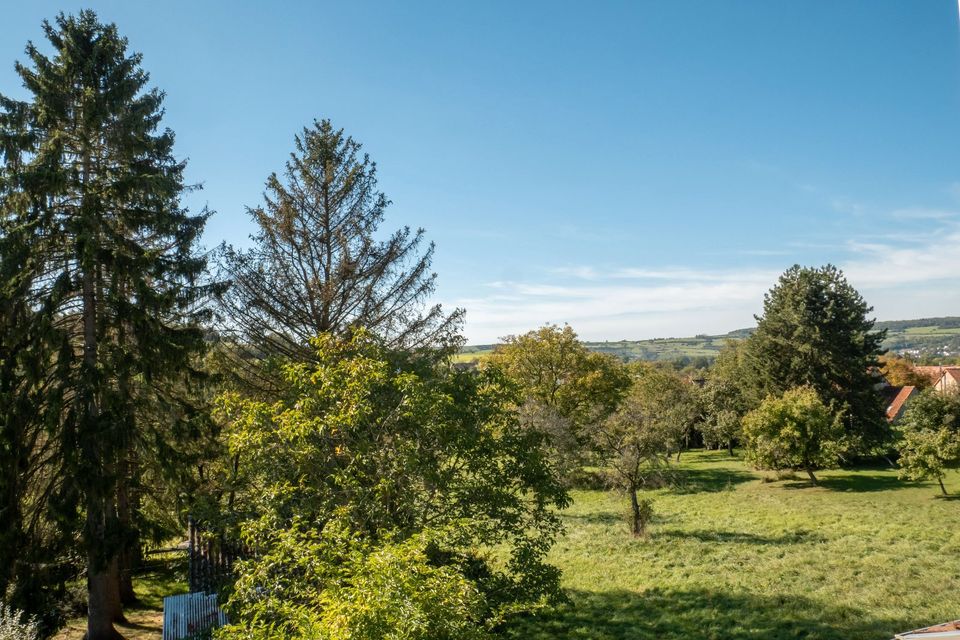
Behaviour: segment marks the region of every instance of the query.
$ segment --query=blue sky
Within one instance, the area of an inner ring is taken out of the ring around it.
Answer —
[[[245,244],[252,229],[243,207],[258,204],[266,176],[282,167],[295,133],[314,118],[329,117],[361,142],[380,167],[381,186],[393,202],[385,227],[422,226],[437,243],[438,300],[467,309],[466,336],[478,344],[549,322],[570,323],[584,338],[614,340],[716,333],[751,325],[778,273],[792,264],[840,264],[883,320],[960,314],[960,34],[955,0],[804,2],[785,0],[598,2],[92,2],[80,4],[36,0],[5,5],[0,40],[0,93],[23,96],[13,69],[28,39],[41,41],[40,19],[90,6],[120,27],[167,98],[167,124],[178,133],[178,154],[190,160],[188,178],[205,186],[188,203],[217,210],[205,234],[205,244]]]

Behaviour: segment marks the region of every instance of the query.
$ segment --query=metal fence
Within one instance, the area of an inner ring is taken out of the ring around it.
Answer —
[[[189,588],[191,592],[216,593],[232,578],[235,562],[245,556],[243,547],[227,540],[223,534],[214,532],[190,516],[188,522]]]
[[[163,603],[163,627],[162,636],[163,640],[181,640],[195,636],[210,629],[220,627],[227,623],[227,619],[224,613],[218,608],[217,594],[190,593],[174,596],[165,597]]]

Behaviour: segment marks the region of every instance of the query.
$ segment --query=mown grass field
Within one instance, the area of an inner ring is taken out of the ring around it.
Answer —
[[[626,639],[631,638],[745,640],[818,639],[845,640],[890,639],[894,633],[960,617],[960,501],[939,498],[933,485],[898,481],[896,472],[885,468],[821,472],[821,487],[812,487],[802,478],[764,483],[760,474],[722,452],[693,452],[684,454],[680,467],[683,486],[651,492],[657,513],[647,539],[633,539],[624,525],[625,498],[607,491],[574,491],[574,505],[564,513],[567,532],[551,553],[551,561],[563,569],[563,581],[574,605],[525,620],[510,630],[514,638]],[[948,477],[948,487],[960,492],[960,473]]]
[[[894,633],[960,617],[960,498],[940,498],[934,484],[900,482],[894,470],[879,468],[820,472],[821,487],[811,487],[803,476],[764,483],[765,474],[750,470],[740,459],[730,459],[725,452],[685,452],[678,468],[679,486],[649,492],[657,512],[647,538],[635,539],[626,532],[626,499],[610,491],[573,491],[573,505],[562,514],[567,530],[551,553],[550,560],[563,570],[563,583],[573,603],[521,621],[507,630],[511,638],[592,640],[635,639],[678,640],[888,640]],[[146,640],[160,637],[162,596],[184,591],[182,570],[143,575],[136,585],[143,606],[128,612],[129,624],[118,627],[126,637]],[[62,640],[82,638],[85,621],[77,619],[55,637]],[[947,488],[960,494],[960,472],[947,477]]]

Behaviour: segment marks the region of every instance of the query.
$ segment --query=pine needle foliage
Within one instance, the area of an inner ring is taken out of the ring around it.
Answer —
[[[345,337],[361,326],[393,347],[416,350],[459,346],[462,309],[446,315],[439,304],[427,304],[434,291],[436,276],[430,269],[435,245],[425,243],[424,230],[404,227],[384,237],[379,232],[390,202],[378,188],[377,164],[361,151],[361,145],[325,119],[301,130],[282,175],[272,174],[267,178],[263,204],[247,210],[258,227],[250,249],[221,246],[219,263],[224,277],[232,285],[221,299],[225,333],[229,338],[230,371],[239,372],[253,389],[270,390],[280,383],[264,364],[286,360],[309,363],[315,355],[310,339],[324,333]]]
[[[2,99],[6,199],[14,205],[4,208],[6,234],[29,233],[30,286],[17,290],[18,303],[33,314],[26,320],[50,358],[42,362],[44,391],[35,413],[50,423],[45,426],[63,475],[49,499],[60,523],[77,523],[85,552],[90,593],[88,639],[117,637],[111,622],[122,615],[119,600],[119,552],[129,541],[132,525],[128,488],[137,459],[176,465],[190,458],[171,454],[179,442],[194,440],[200,419],[190,395],[202,377],[195,363],[204,350],[204,300],[211,292],[201,283],[206,261],[195,246],[208,214],[192,215],[180,205],[180,197],[190,189],[183,181],[184,163],[173,156],[174,133],[161,128],[163,93],[148,86],[149,76],[114,25],[102,24],[91,10],[72,16],[62,14],[42,27],[51,55],[30,42],[26,49],[28,61],[15,67],[29,96],[25,102]],[[7,241],[3,262],[20,259]]]

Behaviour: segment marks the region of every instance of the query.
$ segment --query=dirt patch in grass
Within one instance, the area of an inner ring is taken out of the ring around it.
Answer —
[[[133,609],[126,612],[127,622],[116,624],[117,630],[128,640],[156,640],[162,638],[162,626],[163,618],[162,611],[154,609]],[[81,640],[86,630],[86,619],[78,618],[71,621],[54,636],[54,640]]]

